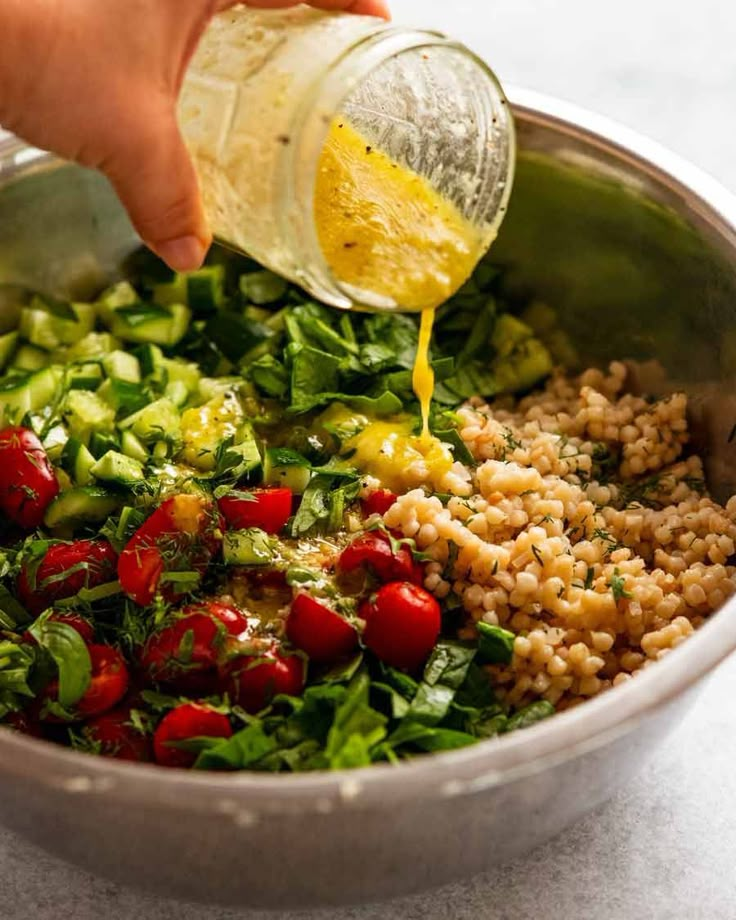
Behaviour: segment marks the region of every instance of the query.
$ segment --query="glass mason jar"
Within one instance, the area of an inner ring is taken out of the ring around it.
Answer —
[[[218,241],[243,251],[327,303],[340,308],[403,309],[403,305],[365,288],[357,289],[338,278],[325,260],[315,224],[315,187],[318,165],[333,119],[344,116],[375,147],[425,180],[447,201],[452,203],[489,245],[503,217],[511,187],[515,149],[513,120],[501,87],[489,68],[465,47],[438,33],[397,27],[371,17],[323,13],[304,7],[283,11],[261,11],[239,7],[216,17],[202,40],[186,75],[179,108],[180,125],[197,167],[207,214]]]

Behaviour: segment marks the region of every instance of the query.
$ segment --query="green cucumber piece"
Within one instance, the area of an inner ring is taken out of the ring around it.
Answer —
[[[183,303],[188,305],[187,275],[184,273],[178,273],[169,281],[153,285],[152,289],[151,298],[155,304],[163,306],[169,306]]]
[[[59,424],[51,427],[43,439],[42,443],[48,457],[53,463],[57,463],[61,457],[69,438],[69,436],[64,426]]]
[[[268,448],[265,453],[263,464],[264,482],[268,485],[286,487],[296,494],[303,494],[307,487],[311,478],[311,465],[307,459],[299,453],[290,449],[282,448]]]
[[[149,460],[149,453],[145,446],[140,440],[132,431],[127,430],[122,432],[121,437],[121,450],[127,456],[144,464]]]
[[[63,372],[59,366],[51,366],[27,375],[19,376],[6,376],[0,380],[0,424],[7,424],[12,421],[20,421],[26,413],[36,411],[51,403],[62,378]]]
[[[103,373],[102,368],[98,362],[89,362],[75,366],[71,366],[67,372],[67,385],[69,389],[97,390],[103,382]]]
[[[120,350],[116,350],[102,358],[102,365],[108,377],[132,383],[140,383],[141,379],[141,368],[140,363],[137,357],[129,352]]]
[[[111,333],[128,342],[155,344],[166,347],[173,347],[182,339],[188,328],[192,312],[182,304],[174,304],[168,307],[141,304],[136,306],[122,307],[115,312],[110,324]]]
[[[91,434],[89,441],[89,449],[96,460],[102,457],[108,450],[117,450],[120,446],[116,434],[109,432],[96,431]]]
[[[114,315],[119,308],[134,306],[140,304],[140,298],[134,287],[127,280],[116,284],[106,290],[98,299],[96,303],[97,313],[104,322],[109,325],[114,320]]]
[[[245,530],[225,532],[223,539],[223,558],[226,565],[246,566],[265,565],[271,564],[274,560],[278,544],[278,539],[255,527]]]
[[[108,450],[92,467],[91,472],[95,479],[126,487],[144,481],[145,477],[142,463],[115,450]]]
[[[201,372],[197,364],[184,361],[180,359],[174,359],[162,358],[162,365],[166,370],[168,383],[183,383],[189,394],[194,394],[198,392],[201,378]]]
[[[85,486],[90,484],[93,478],[90,471],[96,462],[95,458],[88,448],[78,438],[70,437],[65,444],[61,457],[61,466],[78,486]]]
[[[69,391],[64,401],[62,412],[62,417],[72,435],[76,436],[85,443],[89,443],[92,433],[113,432],[115,421],[115,411],[95,393],[86,390],[74,389]]]
[[[101,358],[120,347],[120,341],[107,332],[91,332],[76,343],[60,353],[57,359],[65,361],[83,361],[89,359]]]
[[[189,392],[185,384],[181,381],[170,381],[167,386],[164,392],[165,397],[173,403],[179,408],[185,407],[189,397]]]
[[[70,318],[64,318],[52,312],[47,304],[38,297],[34,297],[30,305],[21,310],[18,329],[20,336],[30,344],[51,351],[65,345],[73,345],[93,330],[95,320],[95,309],[91,304],[81,303],[69,304]]]
[[[48,352],[36,346],[28,344],[22,344],[15,353],[11,366],[13,369],[30,372],[39,370],[49,365],[49,356]]]
[[[148,392],[141,383],[136,383],[116,378],[108,378],[97,391],[98,396],[114,409],[118,415],[128,416],[142,408],[150,401]]]
[[[64,526],[74,526],[85,523],[94,523],[103,521],[121,505],[121,497],[102,488],[95,486],[81,486],[64,491],[57,496],[47,509],[44,520],[46,526],[51,529]]]
[[[181,436],[181,420],[179,412],[175,404],[167,398],[161,398],[124,419],[118,424],[121,430],[131,430],[143,443],[148,444],[160,441],[170,442],[179,441]]]
[[[262,270],[241,275],[239,279],[239,285],[240,291],[245,301],[257,305],[273,303],[280,300],[286,295],[288,288],[288,282],[278,275],[267,270]]]
[[[7,366],[14,354],[18,341],[19,335],[17,331],[12,331],[0,336],[0,370],[2,370]]]
[[[137,347],[132,353],[139,362],[140,370],[143,377],[147,378],[153,375],[159,376],[161,369],[164,365],[165,360],[161,348],[148,342]]]
[[[190,273],[186,274],[187,303],[195,314],[214,313],[225,304],[225,281],[226,273],[224,265],[211,265]]]

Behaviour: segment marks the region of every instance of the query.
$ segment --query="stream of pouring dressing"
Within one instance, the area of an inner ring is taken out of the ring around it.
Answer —
[[[428,356],[436,309],[466,281],[490,243],[490,237],[471,223],[423,177],[396,162],[366,141],[345,119],[334,119],[319,161],[315,190],[314,211],[318,237],[326,262],[338,280],[392,299],[404,311],[422,311],[417,353],[413,373],[413,387],[421,406],[423,427],[419,447],[425,454],[433,441],[429,427],[429,414],[435,378]]]

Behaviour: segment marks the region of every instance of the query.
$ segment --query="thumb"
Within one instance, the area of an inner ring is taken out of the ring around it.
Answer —
[[[190,271],[200,267],[212,240],[204,213],[195,169],[181,135],[173,106],[167,102],[162,115],[159,105],[140,111],[127,135],[125,145],[115,148],[115,153],[104,161],[101,168],[110,180],[143,242],[175,271]],[[116,130],[115,141],[119,143],[120,135]]]

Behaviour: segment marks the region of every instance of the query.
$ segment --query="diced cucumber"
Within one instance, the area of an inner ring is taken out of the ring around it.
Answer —
[[[70,316],[65,318],[52,312],[44,301],[37,297],[32,300],[30,305],[22,309],[19,322],[19,335],[28,342],[47,351],[51,351],[63,345],[73,345],[93,330],[95,319],[95,309],[91,304],[75,303],[68,305]]]
[[[144,464],[149,460],[149,452],[140,440],[132,431],[127,430],[122,432],[121,439],[121,448],[123,453],[127,456]]]
[[[306,489],[311,478],[311,465],[305,457],[297,452],[286,448],[268,448],[265,453],[263,468],[264,482],[269,485],[286,487],[296,494],[302,494]]]
[[[133,352],[133,354],[139,362],[141,373],[145,379],[152,375],[156,375],[163,366],[165,361],[162,350],[156,345],[150,343],[146,343],[137,347]]]
[[[190,394],[196,394],[199,388],[199,384],[202,376],[199,368],[197,364],[184,361],[180,359],[174,359],[162,358],[162,365],[167,371],[169,383],[178,382],[183,383]]]
[[[239,288],[245,301],[257,305],[273,303],[282,299],[288,291],[288,282],[278,275],[267,270],[262,270],[241,275],[239,281]]]
[[[242,377],[231,376],[227,377],[202,377],[199,383],[198,392],[200,402],[207,402],[225,393],[229,390],[236,390],[236,393],[243,385]]]
[[[195,314],[213,313],[224,304],[225,298],[224,288],[226,274],[225,265],[212,265],[193,272],[177,274],[171,282],[154,285],[152,295],[154,303],[165,306],[184,304],[190,307]]]
[[[71,361],[100,358],[120,347],[120,341],[107,332],[91,332],[57,356],[60,360]]]
[[[19,335],[17,331],[12,331],[0,336],[0,370],[2,370],[7,366],[14,354],[18,341]]]
[[[136,383],[116,378],[108,378],[97,391],[99,397],[114,409],[118,415],[128,416],[142,408],[148,403],[150,398],[146,388],[140,383]]]
[[[98,299],[96,303],[98,315],[107,324],[111,323],[117,310],[123,307],[136,305],[140,303],[140,298],[134,287],[127,280],[116,284],[106,290]]]
[[[152,299],[154,303],[164,306],[170,306],[174,304],[188,304],[187,275],[184,273],[177,273],[170,281],[162,283],[155,284],[152,289]]]
[[[51,366],[25,376],[10,376],[0,379],[0,424],[6,424],[12,421],[19,421],[28,412],[33,412],[46,406],[52,401],[62,377],[62,369],[56,366]]]
[[[110,450],[101,457],[92,468],[91,472],[95,479],[126,487],[144,481],[145,477],[142,463],[114,450]]]
[[[28,344],[22,344],[15,353],[11,367],[15,369],[29,372],[36,371],[47,366],[50,362],[48,352],[36,346]]]
[[[225,532],[223,539],[223,558],[226,565],[246,566],[267,565],[274,561],[278,544],[277,538],[271,536],[264,531],[257,528],[251,528],[246,530]]]
[[[130,430],[142,441],[147,444],[163,440],[169,442],[181,440],[181,418],[177,408],[168,398],[161,398],[121,421],[119,425],[121,430]]]
[[[187,303],[195,314],[211,313],[216,311],[224,305],[225,299],[225,281],[226,273],[224,265],[211,265],[190,273],[186,276],[187,286]]]
[[[101,458],[104,454],[110,450],[117,450],[120,446],[116,434],[108,432],[96,431],[91,434],[89,441],[89,449],[95,459]]]
[[[77,437],[85,443],[89,443],[91,433],[110,432],[114,429],[115,419],[115,411],[95,393],[85,390],[75,389],[69,391],[64,401],[62,416],[71,434]]]
[[[61,455],[61,466],[78,486],[85,486],[92,482],[91,470],[95,463],[95,458],[86,446],[78,438],[69,438]]]
[[[97,390],[100,386],[103,380],[103,373],[102,368],[98,362],[89,362],[78,365],[69,367],[67,374],[67,384],[70,389]]]
[[[183,304],[175,304],[168,307],[160,307],[153,305],[144,305],[120,308],[115,312],[110,324],[111,332],[125,341],[139,343],[151,343],[167,347],[175,346],[184,336],[188,328],[192,312]]]
[[[129,352],[120,350],[116,350],[102,358],[102,364],[108,377],[117,379],[133,383],[139,383],[141,380],[141,369],[139,361],[137,357]]]
[[[47,508],[44,520],[46,526],[51,529],[62,527],[74,526],[85,523],[94,523],[103,521],[121,505],[121,497],[102,488],[95,486],[83,486],[70,489],[60,493]]]
[[[189,396],[189,392],[185,384],[181,381],[170,381],[165,390],[164,395],[179,408],[184,407],[188,400]]]
[[[63,425],[54,425],[47,433],[43,440],[43,446],[49,458],[53,463],[57,463],[61,457],[69,438],[67,431]]]

